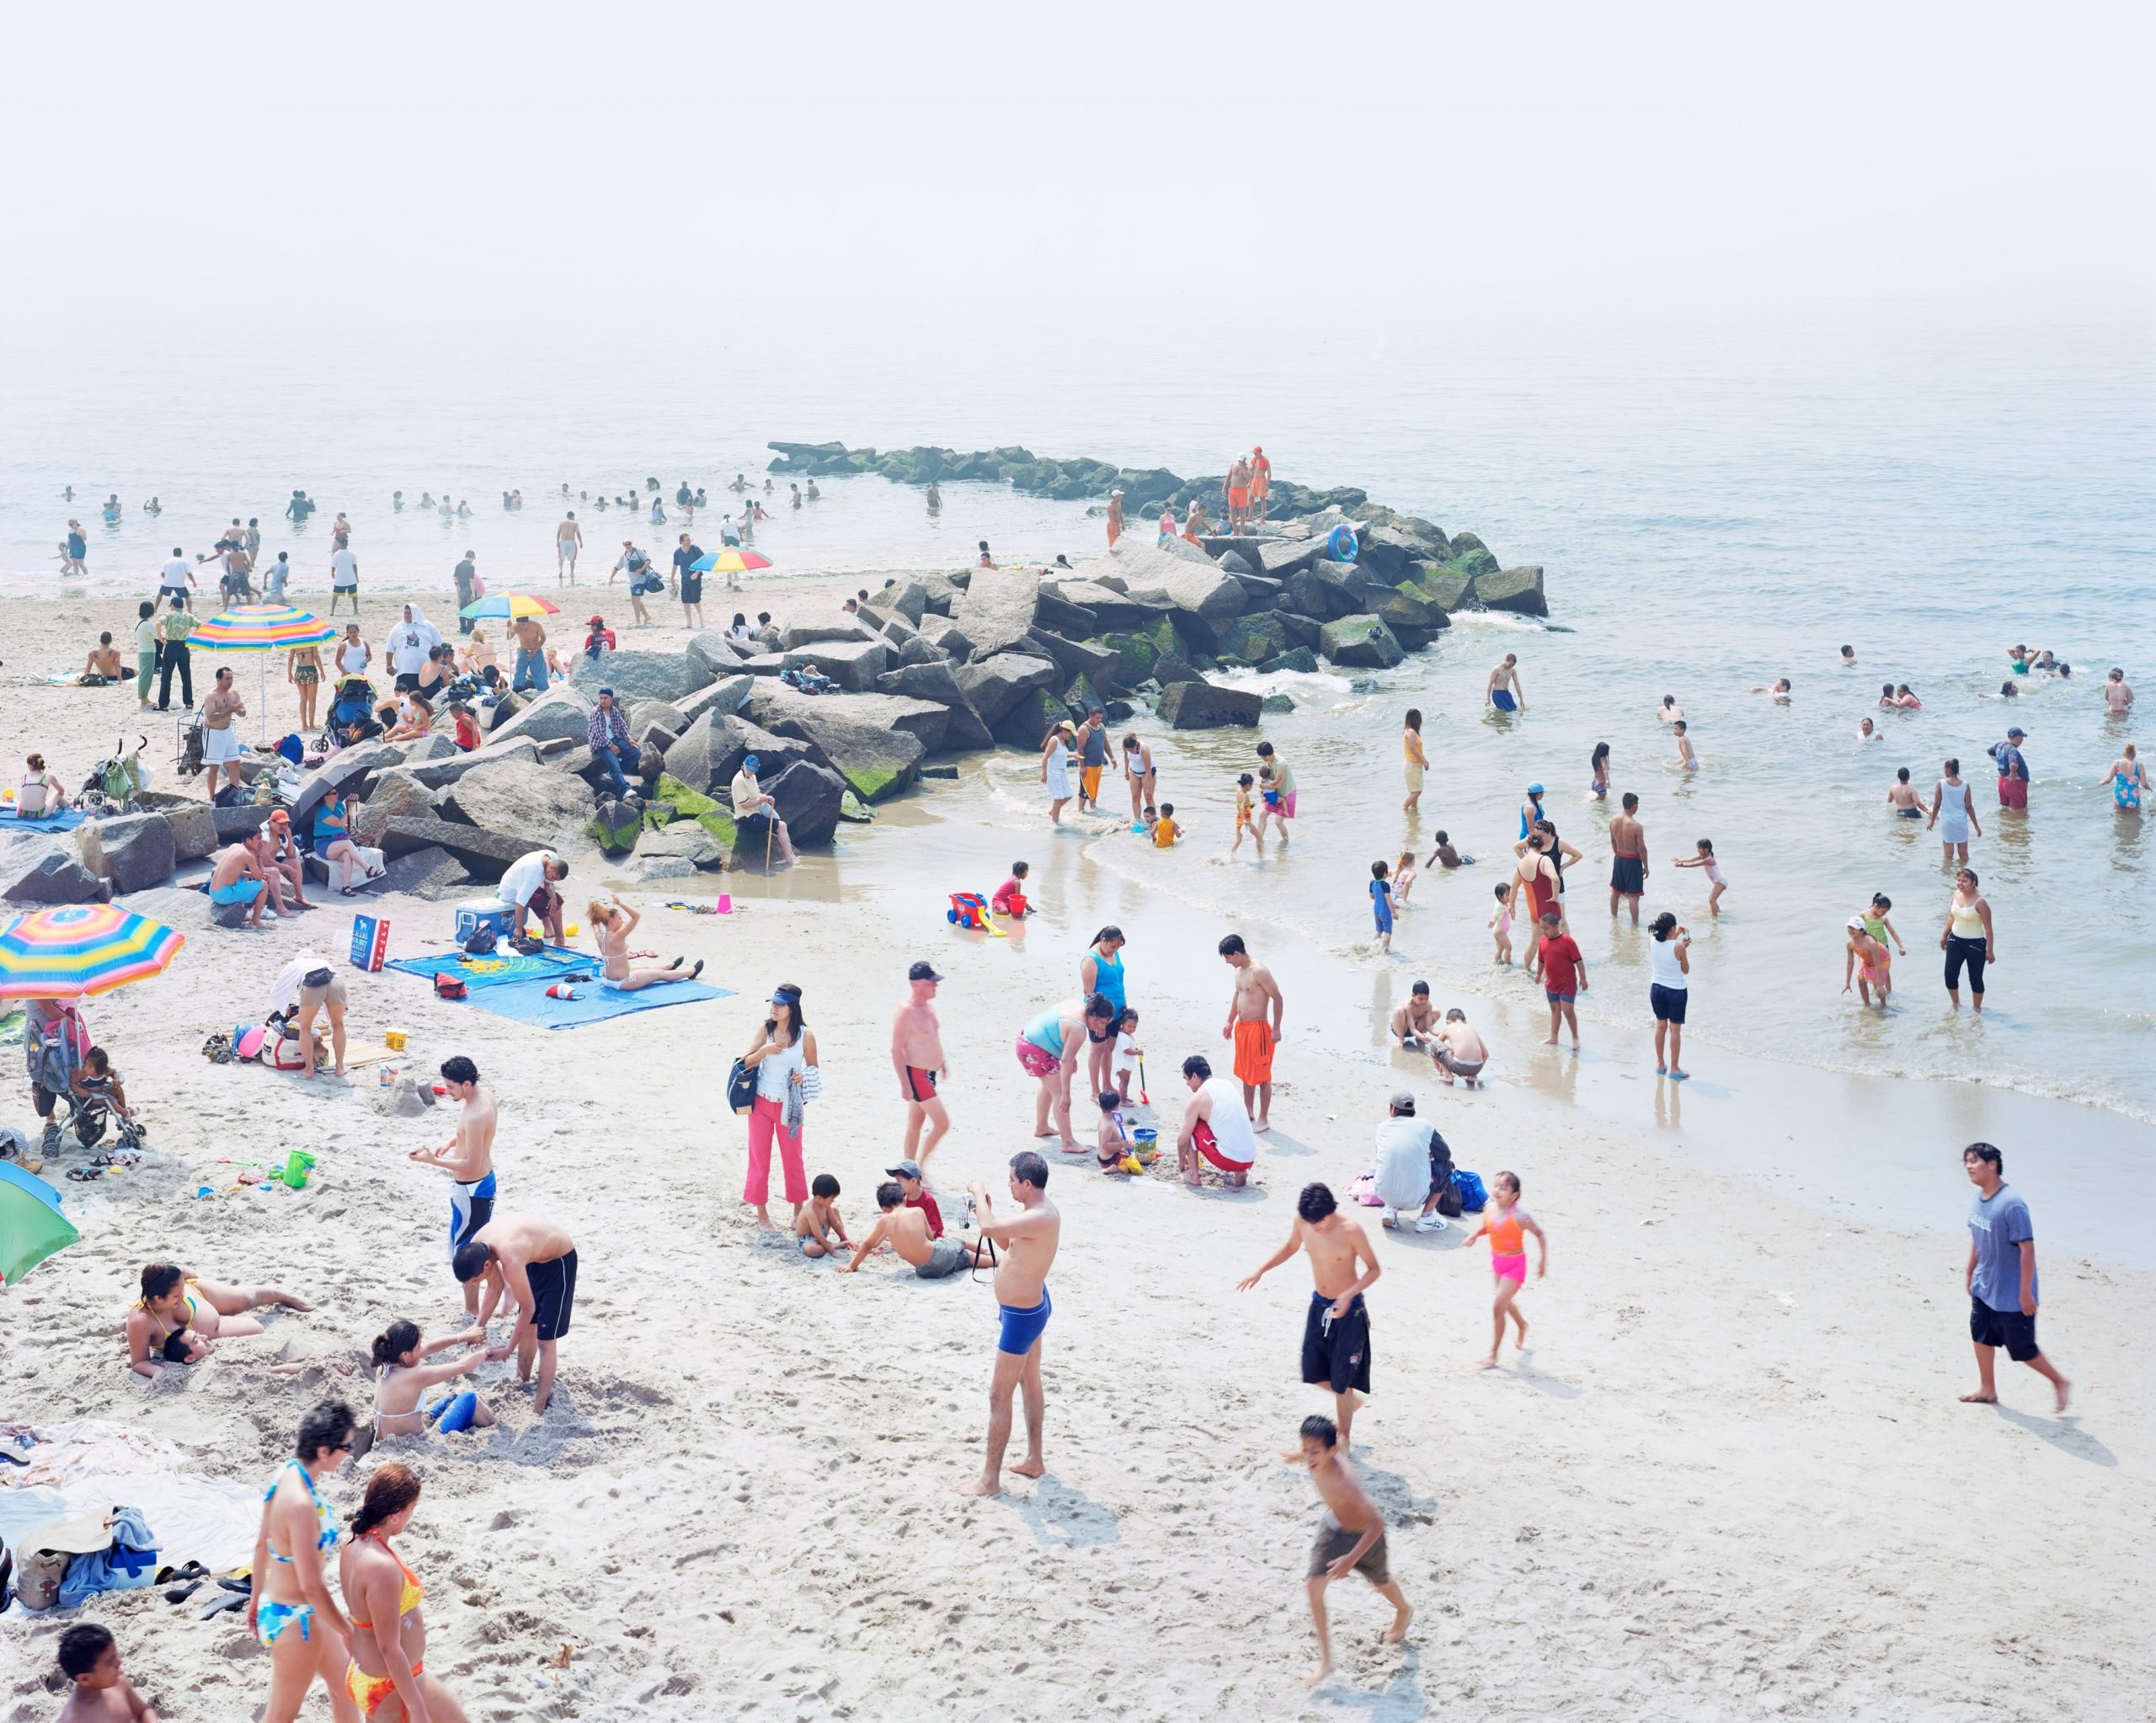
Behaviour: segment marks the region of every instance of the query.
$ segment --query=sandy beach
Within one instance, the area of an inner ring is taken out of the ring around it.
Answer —
[[[734,996],[552,1034],[436,1000],[418,979],[344,968],[349,905],[254,932],[216,931],[180,893],[140,894],[189,942],[169,974],[87,1006],[152,1128],[141,1166],[63,1193],[84,1236],[6,1294],[0,1419],[110,1419],[168,1438],[205,1476],[266,1486],[305,1407],[332,1392],[367,1404],[366,1343],[394,1316],[448,1332],[462,1308],[444,1257],[445,1180],[403,1158],[449,1123],[385,1116],[375,1068],[318,1084],[201,1058],[205,1036],[259,1010],[273,975],[306,942],[350,974],[354,1052],[403,1029],[417,1069],[467,1054],[499,1100],[501,1208],[552,1216],[576,1235],[582,1274],[554,1405],[537,1420],[505,1363],[479,1371],[495,1428],[377,1448],[421,1469],[427,1493],[401,1550],[428,1582],[429,1665],[477,1718],[1246,1716],[2143,1718],[2156,1686],[2148,1592],[2156,1411],[2143,1354],[2156,1285],[2129,1253],[2051,1243],[2078,1222],[2044,1176],[2060,1145],[2005,1142],[2008,1177],[2036,1211],[2047,1349],[2076,1384],[2066,1417],[2030,1372],[2000,1361],[2001,1406],[1970,1407],[1961,1137],[1936,1112],[1893,1114],[1881,1171],[1903,1220],[1834,1210],[1796,1167],[1785,1189],[1758,1157],[1775,1103],[1688,1096],[1688,1119],[1611,1100],[1637,1048],[1572,1065],[1533,1052],[1537,1014],[1464,994],[1498,1054],[1492,1087],[1442,1093],[1424,1062],[1380,1046],[1394,988],[1286,935],[1250,936],[1289,996],[1274,1123],[1246,1192],[1105,1178],[1051,1151],[1050,1193],[1065,1217],[1045,1353],[1049,1475],[983,1502],[953,1490],[978,1470],[995,1308],[985,1281],[919,1282],[889,1259],[845,1278],[753,1227],[740,1201],[744,1136],[719,1083],[782,979],[799,984],[826,1077],[807,1125],[808,1171],[835,1174],[857,1237],[904,1130],[888,1032],[913,957],[939,966],[953,1132],[930,1168],[947,1217],[1027,1143],[1033,1086],[1010,1054],[1016,1026],[1075,987],[1077,958],[1101,921],[1125,927],[1154,1098],[1171,1128],[1183,1053],[1219,1054],[1228,974],[1203,955],[1227,926],[1103,866],[1001,792],[1022,763],[1006,755],[899,799],[791,872],[622,886],[646,915],[637,943],[695,961]],[[1406,1082],[1467,1168],[1516,1171],[1552,1246],[1549,1278],[1528,1283],[1531,1349],[1485,1373],[1491,1272],[1461,1235],[1378,1233],[1372,1402],[1358,1422],[1356,1464],[1388,1516],[1393,1570],[1419,1614],[1404,1646],[1379,1645],[1385,1610],[1357,1579],[1333,1588],[1340,1678],[1310,1696],[1301,1571],[1318,1512],[1306,1478],[1276,1454],[1330,1398],[1294,1379],[1307,1269],[1293,1262],[1248,1294],[1234,1288],[1288,1234],[1299,1186],[1361,1171],[1389,1089]],[[97,1599],[139,1688],[171,1718],[252,1716],[267,1685],[264,1654],[230,1615],[204,1624],[142,1591]],[[119,1326],[141,1263],[167,1258],[216,1278],[278,1283],[316,1302],[152,1386],[126,1371]],[[136,719],[120,691],[10,688],[4,746],[39,746],[70,776]],[[0,605],[9,669],[66,660],[132,602]],[[1007,940],[949,929],[944,894],[993,884],[1013,855],[1033,860],[1041,914]],[[8,1723],[53,1712],[52,1619],[0,1621]],[[392,956],[422,955],[448,933],[449,905],[388,898]],[[308,1188],[231,1191],[232,1167],[299,1146],[319,1157]],[[872,579],[766,583],[746,606],[806,611]],[[574,859],[569,904],[621,883],[595,852]],[[739,910],[723,919],[664,907],[723,885]],[[170,755],[170,718],[149,729],[153,764]],[[45,1176],[86,1160],[70,1140]]]

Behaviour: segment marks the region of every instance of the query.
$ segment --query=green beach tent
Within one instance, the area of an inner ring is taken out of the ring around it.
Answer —
[[[0,1286],[14,1285],[38,1263],[80,1239],[77,1229],[61,1212],[58,1193],[50,1186],[8,1161],[0,1160]]]

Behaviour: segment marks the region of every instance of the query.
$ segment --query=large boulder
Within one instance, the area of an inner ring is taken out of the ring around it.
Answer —
[[[876,678],[887,668],[889,648],[881,640],[827,640],[785,652],[784,669],[797,671],[813,664],[818,670],[851,692],[873,691]]]
[[[705,688],[678,701],[666,703],[681,714],[684,723],[676,734],[685,733],[687,728],[706,712],[733,713],[740,707],[755,685],[755,679],[746,674],[724,674]]]
[[[163,811],[173,841],[175,861],[201,859],[213,854],[218,845],[215,820],[207,804],[188,798],[180,806],[167,806]]]
[[[974,643],[969,636],[954,621],[931,616],[923,626],[917,638],[939,650],[954,662],[964,663],[974,655]]]
[[[443,794],[439,809],[445,819],[520,840],[525,849],[573,847],[591,816],[592,800],[590,790],[576,777],[542,765],[504,761],[468,772]],[[392,819],[392,829],[401,822]]]
[[[1203,681],[1182,681],[1166,687],[1155,708],[1157,719],[1171,729],[1180,730],[1258,725],[1262,707],[1262,697],[1253,691],[1230,688]]]
[[[750,714],[776,733],[814,743],[826,762],[840,772],[865,803],[880,800],[911,783],[921,757],[942,744],[949,720],[948,708],[933,702],[882,694],[808,696],[783,686],[755,698]]]
[[[902,643],[894,655],[896,664],[902,666],[935,663],[952,663],[954,656],[922,635],[916,634]]]
[[[1065,679],[1082,677],[1096,690],[1105,695],[1119,686],[1120,656],[1115,650],[1088,642],[1070,640],[1036,628],[1030,637],[1032,643],[1046,653],[1063,672]]]
[[[527,701],[516,713],[490,733],[486,746],[490,750],[520,739],[536,744],[564,739],[580,744],[585,740],[594,700],[586,691],[573,685],[556,684],[544,695]]]
[[[1071,605],[1091,613],[1096,625],[1085,632],[1139,628],[1150,623],[1166,607],[1165,600],[1132,597],[1124,589],[1129,585],[1120,574],[1110,574],[1116,584],[1112,587],[1105,580],[1071,578],[1042,583],[1044,599],[1051,591]],[[1044,606],[1042,622],[1067,634],[1072,631],[1051,621]]]
[[[1412,586],[1404,585],[1388,596],[1377,606],[1375,613],[1396,632],[1403,628],[1428,632],[1449,627],[1449,618],[1442,608],[1423,596]]]
[[[876,688],[879,693],[937,703],[947,708],[969,703],[952,666],[946,661],[939,660],[889,669],[877,679]]]
[[[401,854],[386,862],[385,889],[415,896],[428,901],[440,901],[470,896],[473,880],[463,863],[440,847],[427,847]]]
[[[665,773],[696,794],[708,795],[726,792],[745,756],[754,753],[760,760],[760,776],[767,779],[794,760],[812,760],[823,764],[820,750],[811,742],[776,735],[744,717],[708,712],[696,721],[664,757]]]
[[[1322,536],[1271,539],[1259,544],[1259,574],[1284,579],[1325,556],[1326,542]]]
[[[491,739],[478,750],[395,769],[429,789],[439,789],[456,781],[470,771],[505,760],[536,762],[541,758],[541,744],[528,738],[520,737],[498,743]],[[565,748],[582,742],[584,733],[580,729],[574,739],[546,744],[548,748]]]
[[[755,648],[749,643],[738,643],[720,631],[706,630],[693,636],[686,648],[689,655],[702,663],[714,676],[722,677],[734,674],[745,657],[752,655]]]
[[[1416,590],[1447,614],[1472,605],[1475,576],[1445,568],[1425,567],[1413,582]]]
[[[1321,670],[1321,665],[1315,651],[1307,646],[1295,645],[1257,666],[1262,673],[1269,674],[1285,671],[1314,675]]]
[[[408,856],[435,847],[444,851],[466,867],[475,879],[488,882],[498,881],[509,867],[532,849],[543,846],[543,840],[484,829],[430,815],[390,820],[380,846],[392,857]]]
[[[1052,583],[1042,582],[1037,613],[1037,630],[1055,631],[1081,637],[1095,633],[1101,626],[1097,612],[1089,607],[1066,600],[1052,589]]]
[[[1231,620],[1219,633],[1218,655],[1255,666],[1285,651],[1292,643],[1278,612],[1263,611]]]
[[[846,784],[838,772],[804,759],[792,762],[774,776],[759,776],[762,789],[772,798],[796,847],[829,843],[838,823]],[[746,860],[751,846],[744,845],[736,853],[736,860]]]
[[[384,743],[364,743],[332,755],[303,781],[291,805],[291,814],[295,825],[311,821],[312,811],[328,788],[347,789],[370,774],[382,771],[405,764],[404,750],[398,745]]]
[[[348,805],[348,821],[353,838],[363,846],[379,847],[391,818],[433,815],[439,810],[442,792],[423,784],[414,767],[401,767],[382,775],[365,802]]]
[[[929,594],[927,587],[920,580],[909,580],[901,584],[886,588],[879,601],[904,618],[915,630],[921,627],[926,610]]]
[[[644,825],[644,812],[640,804],[608,795],[600,797],[585,827],[585,834],[610,860],[618,858],[636,849]]]
[[[1473,583],[1475,596],[1485,610],[1546,617],[1548,611],[1544,586],[1544,568],[1540,565],[1524,565],[1494,573],[1478,573]]]
[[[77,846],[86,867],[111,883],[115,893],[125,894],[161,884],[173,873],[178,858],[170,824],[162,813],[143,813],[104,819],[77,829]]]
[[[995,739],[1005,744],[1027,752],[1038,752],[1052,726],[1072,720],[1068,705],[1044,686],[1027,691],[992,728]]]
[[[1320,560],[1297,570],[1289,579],[1288,586],[1289,605],[1294,611],[1322,622],[1357,613],[1362,604],[1361,584],[1351,572],[1354,566]]]
[[[1150,602],[1217,622],[1240,614],[1247,600],[1235,579],[1193,547],[1176,541],[1187,554],[1125,540],[1081,572],[1091,579],[1113,574],[1126,581],[1130,599]]]
[[[644,833],[636,847],[639,857],[677,857],[687,862],[692,868],[718,869],[724,867],[728,852],[725,846],[694,819],[678,820],[664,827]]]
[[[716,675],[702,657],[680,651],[624,649],[602,653],[595,659],[579,653],[571,682],[572,687],[595,697],[599,687],[612,687],[619,699],[628,701],[648,698],[675,701],[712,683]]]
[[[1326,623],[1321,631],[1320,652],[1337,667],[1365,669],[1388,669],[1401,663],[1406,655],[1399,642],[1382,619],[1367,613],[1347,617]]]
[[[781,632],[781,649],[788,652],[819,642],[857,642],[873,639],[877,632],[855,616],[843,612],[827,619],[789,624]]]
[[[994,732],[1024,695],[1050,687],[1059,680],[1059,667],[1052,659],[1033,653],[1011,651],[958,667],[955,675],[960,689],[984,723]]]
[[[632,737],[641,742],[647,731],[655,725],[664,728],[671,738],[678,737],[687,727],[690,717],[679,707],[664,701],[647,700],[636,702],[626,716]]]
[[[1023,569],[975,569],[963,597],[953,603],[951,620],[969,643],[971,658],[980,661],[1022,644],[1037,621],[1040,577],[1033,571]]]
[[[1432,526],[1428,531],[1409,531],[1390,523],[1367,525],[1358,533],[1358,560],[1370,568],[1382,580],[1396,581],[1404,576],[1410,563],[1443,561],[1450,554],[1450,545],[1443,534]]]

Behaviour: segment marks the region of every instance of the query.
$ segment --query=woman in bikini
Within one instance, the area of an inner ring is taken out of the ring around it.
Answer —
[[[1157,802],[1157,772],[1149,748],[1134,732],[1127,733],[1122,740],[1125,771],[1130,793],[1134,827],[1150,819]]]
[[[587,912],[594,940],[602,960],[602,979],[606,985],[618,990],[631,991],[664,983],[696,980],[704,966],[702,959],[685,972],[680,957],[666,967],[633,967],[628,955],[628,938],[640,921],[640,914],[624,903],[616,893],[608,904],[590,900]]]
[[[309,1411],[300,1422],[295,1450],[266,1493],[252,1561],[247,1625],[269,1648],[271,1680],[263,1723],[294,1723],[315,1680],[323,1683],[338,1723],[358,1723],[360,1714],[342,1680],[350,1662],[350,1625],[330,1592],[323,1557],[340,1540],[334,1512],[321,1495],[317,1480],[342,1467],[354,1452],[354,1417],[344,1402],[331,1400]]]
[[[132,1371],[154,1380],[163,1371],[159,1360],[174,1334],[191,1332],[204,1342],[219,1337],[259,1335],[262,1323],[243,1312],[273,1304],[306,1312],[312,1308],[307,1302],[271,1286],[239,1287],[204,1279],[176,1265],[153,1262],[141,1272],[141,1299],[128,1311],[124,1327]]]
[[[420,1612],[424,1587],[387,1541],[408,1528],[420,1497],[421,1482],[410,1468],[394,1462],[381,1466],[371,1477],[339,1562],[340,1587],[355,1614],[344,1689],[365,1718],[393,1723],[422,1714],[434,1723],[467,1723],[467,1715],[437,1679],[423,1671],[427,1635]]]
[[[303,731],[315,730],[318,723],[317,711],[322,675],[322,663],[319,646],[309,645],[288,652],[288,680],[296,688],[299,708],[299,728]]]
[[[450,1381],[486,1362],[484,1338],[463,1335],[424,1342],[417,1325],[400,1318],[372,1342],[371,1357],[378,1375],[373,1433],[376,1441],[392,1436],[420,1435],[433,1423],[444,1433],[491,1426],[496,1421],[483,1400],[471,1390],[449,1395],[422,1411],[419,1402],[426,1390]],[[469,1349],[463,1357],[435,1363],[421,1363],[427,1356],[461,1345]]]

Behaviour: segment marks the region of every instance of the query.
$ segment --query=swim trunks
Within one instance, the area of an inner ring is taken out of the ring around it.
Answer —
[[[2036,1336],[2036,1318],[2016,1310],[2003,1311],[1990,1307],[1972,1294],[1971,1302],[1970,1334],[1975,1345],[1993,1347],[2004,1347],[2013,1361],[2025,1363],[2041,1355]]]
[[[208,894],[211,902],[221,905],[235,904],[251,904],[264,888],[260,881],[243,878],[226,886],[212,889]]]
[[[1613,891],[1620,896],[1640,898],[1644,894],[1644,862],[1641,856],[1614,853],[1610,885]]]
[[[1081,792],[1087,800],[1097,800],[1103,768],[1097,766],[1084,766],[1081,772]]]
[[[1044,1288],[1040,1302],[1033,1307],[1020,1309],[999,1304],[1001,1326],[998,1344],[998,1351],[1022,1358],[1036,1346],[1052,1314],[1052,1302]]]
[[[1360,1540],[1361,1534],[1342,1528],[1328,1510],[1312,1548],[1307,1576],[1312,1579],[1324,1577],[1331,1564],[1351,1552]],[[1382,1532],[1356,1564],[1353,1571],[1360,1573],[1374,1585],[1380,1587],[1390,1582],[1385,1534]]]
[[[1458,1059],[1447,1046],[1439,1045],[1432,1050],[1433,1060],[1443,1069],[1454,1076],[1471,1082],[1478,1077],[1486,1063],[1486,1059],[1470,1061]]]
[[[1035,1043],[1022,1033],[1017,1038],[1015,1048],[1019,1062],[1030,1075],[1038,1078],[1049,1076],[1057,1070],[1060,1063],[1059,1057]]]
[[[1302,1379],[1308,1384],[1327,1383],[1337,1395],[1352,1390],[1366,1395],[1370,1390],[1370,1351],[1368,1313],[1361,1294],[1356,1294],[1345,1316],[1331,1316],[1332,1297],[1314,1292],[1307,1314],[1302,1347]]]
[[[1576,1001],[1576,994],[1570,992],[1560,992],[1545,989],[1545,998],[1550,1005],[1572,1004]]]
[[[1271,1083],[1274,1045],[1271,1027],[1264,1021],[1238,1020],[1234,1030],[1234,1073],[1238,1080],[1246,1084],[1260,1085]]]
[[[1227,493],[1231,509],[1240,513],[1247,508],[1251,493],[1247,488],[1230,488]]]
[[[2016,809],[2025,809],[2028,804],[2029,780],[2001,776],[1998,780],[1999,801],[2002,807]]]
[[[926,1279],[946,1278],[957,1272],[964,1265],[968,1253],[964,1243],[956,1237],[945,1236],[932,1240],[928,1260],[914,1269],[917,1278]]]
[[[937,1096],[937,1076],[934,1071],[909,1066],[905,1071],[905,1085],[908,1100],[915,1102],[926,1102]]]
[[[456,1251],[492,1219],[498,1189],[494,1173],[490,1170],[483,1178],[475,1182],[456,1182],[452,1186],[449,1251],[452,1259]]]
[[[1492,703],[1497,711],[1510,712],[1516,711],[1517,707],[1514,697],[1509,690],[1501,688],[1492,691],[1491,696]]]
[[[1924,810],[1919,808],[1909,807],[1896,809],[1900,817],[1919,819],[1924,817]]]
[[[574,1248],[557,1260],[530,1264],[526,1272],[534,1297],[533,1317],[537,1339],[550,1342],[569,1331],[577,1274],[577,1252]]]

